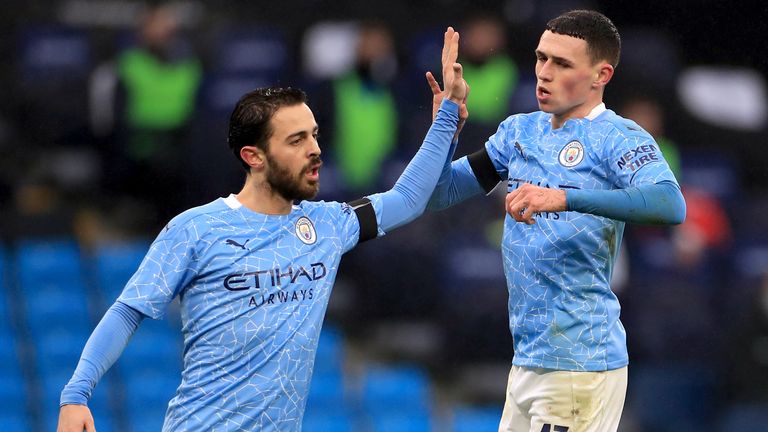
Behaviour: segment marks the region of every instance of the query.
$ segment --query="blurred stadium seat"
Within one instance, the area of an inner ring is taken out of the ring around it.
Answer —
[[[55,283],[65,287],[73,281],[82,281],[82,267],[79,248],[75,240],[68,238],[52,238],[48,239],[32,239],[20,241],[16,248],[16,265],[20,280],[20,288],[22,292],[32,291],[38,288],[40,284],[46,282]]]
[[[7,411],[7,407],[12,407],[17,410],[21,402],[25,402],[28,394],[27,389],[27,384],[22,374],[18,363],[5,363],[0,372],[0,406],[4,407],[0,411],[1,412]]]
[[[98,246],[95,251],[94,261],[97,283],[102,292],[106,304],[110,304],[118,297],[125,285],[138,268],[149,248],[149,242],[141,239],[131,241],[107,243]]]
[[[405,414],[411,413],[416,417],[428,414],[431,408],[431,387],[426,370],[414,365],[371,365],[364,373],[362,379],[362,403],[364,411],[369,414],[392,413],[398,412]]]
[[[423,432],[432,430],[432,421],[429,413],[425,412],[421,413],[388,411],[390,412],[385,412],[369,413],[370,424],[372,432]]]
[[[30,425],[30,423],[26,414],[18,410],[14,409],[13,411],[7,412],[0,411],[0,424],[2,427],[3,432],[27,432],[34,429]],[[52,431],[56,429],[48,429]]]
[[[494,431],[498,429],[499,424],[501,417],[501,406],[487,407],[481,407],[461,406],[453,410],[451,432],[467,432],[490,431]]]
[[[337,406],[332,412],[316,412],[308,409],[303,420],[303,430],[310,431],[337,432],[352,432],[358,430],[355,426],[353,415],[342,408]]]

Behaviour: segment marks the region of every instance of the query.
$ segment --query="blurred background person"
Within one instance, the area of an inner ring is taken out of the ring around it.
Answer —
[[[324,141],[328,143],[330,159],[336,170],[339,189],[355,194],[376,190],[377,183],[384,166],[397,149],[400,137],[399,112],[397,108],[394,84],[398,71],[398,63],[395,41],[388,25],[380,21],[363,21],[357,29],[353,60],[349,70],[332,79],[318,91],[320,100],[318,104],[327,106],[329,112],[318,119],[322,127]]]
[[[96,134],[104,137],[104,180],[107,191],[149,204],[149,210],[155,213],[155,225],[161,225],[189,204],[190,192],[186,189],[188,164],[186,160],[189,123],[195,111],[197,94],[201,84],[203,72],[201,63],[190,44],[182,37],[178,13],[171,4],[157,4],[149,7],[142,13],[136,34],[129,37],[125,47],[110,64],[98,69],[94,75],[92,102],[93,124]]]
[[[460,144],[482,142],[494,133],[498,124],[512,112],[516,112],[511,105],[513,95],[517,88],[519,79],[517,64],[509,54],[507,48],[508,37],[505,24],[498,15],[476,13],[461,24],[462,40],[461,58],[472,94],[468,107],[471,114],[463,130],[457,155],[461,156],[474,149],[465,148]]]

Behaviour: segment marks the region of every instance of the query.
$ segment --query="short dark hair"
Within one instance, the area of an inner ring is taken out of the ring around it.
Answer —
[[[621,43],[619,32],[611,20],[599,12],[588,10],[571,10],[549,21],[545,29],[555,33],[583,39],[587,42],[587,52],[594,64],[601,60],[605,60],[615,68],[619,62]]]
[[[250,169],[249,165],[243,161],[240,155],[240,150],[245,146],[255,146],[267,152],[268,141],[273,132],[270,121],[279,108],[286,106],[293,106],[307,102],[307,96],[302,90],[289,87],[264,87],[252,91],[242,96],[236,105],[230,117],[228,135],[228,144],[236,159],[241,162],[246,171]]]

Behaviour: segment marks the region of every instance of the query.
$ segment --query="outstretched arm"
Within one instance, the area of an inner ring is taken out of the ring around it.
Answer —
[[[679,187],[671,181],[662,181],[657,183],[634,186],[623,189],[606,190],[552,189],[526,184],[508,194],[506,198],[506,210],[516,221],[531,224],[535,223],[534,215],[539,212],[573,211],[592,214],[632,223],[651,224],[678,224],[684,222],[686,211],[686,205]]]
[[[86,406],[92,392],[99,380],[118,358],[135,332],[144,315],[129,306],[117,301],[109,308],[100,322],[94,330],[85,346],[73,376],[62,392],[60,402],[61,407],[58,428],[58,432],[81,432],[85,429],[89,432],[94,431],[93,420],[90,411]]]
[[[461,65],[457,63],[459,34],[449,27],[445,33],[443,53],[443,76],[446,89],[437,115],[421,147],[391,190],[370,197],[380,230],[385,233],[410,221],[422,214],[434,189],[448,155],[459,118],[460,105],[466,99],[467,89]]]

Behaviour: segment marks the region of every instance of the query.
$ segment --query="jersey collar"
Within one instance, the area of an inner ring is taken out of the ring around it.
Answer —
[[[599,105],[595,106],[585,118],[591,121],[595,119],[606,110],[606,106],[605,103],[600,103]]]
[[[240,203],[237,199],[235,194],[231,194],[227,197],[223,199],[225,204],[231,208],[232,209],[237,209],[241,207],[242,207],[242,203]]]

